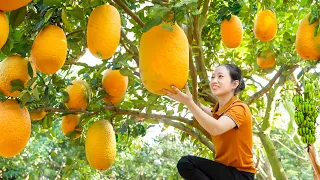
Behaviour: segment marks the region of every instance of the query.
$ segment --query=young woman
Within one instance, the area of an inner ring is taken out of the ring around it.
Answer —
[[[215,148],[215,157],[214,161],[190,155],[182,157],[177,164],[177,168],[180,174],[184,179],[191,180],[253,180],[256,170],[254,166],[252,148],[252,122],[251,113],[247,105],[238,99],[237,93],[243,90],[245,86],[242,76],[241,70],[236,66],[232,64],[224,64],[217,67],[213,73],[211,78],[210,85],[213,95],[218,98],[218,103],[211,109],[202,105],[201,108],[195,104],[193,100],[187,84],[185,85],[186,93],[182,93],[180,90],[173,86],[174,92],[166,90],[166,95],[170,98],[186,105],[202,127],[211,134],[213,143]]]

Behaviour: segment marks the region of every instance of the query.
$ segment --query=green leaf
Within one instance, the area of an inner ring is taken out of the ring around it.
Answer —
[[[128,128],[127,127],[127,123],[125,123],[127,122],[123,123],[121,127],[120,132],[121,133],[123,134],[127,132]]]
[[[316,37],[318,33],[319,25],[319,24],[315,27],[314,32],[314,37]]]
[[[184,104],[180,103],[178,107],[178,111],[181,112],[182,112],[184,108]]]
[[[231,10],[231,12],[236,15],[239,14],[240,11],[242,7],[241,6],[238,2],[236,2],[232,5]]]
[[[5,99],[7,99],[5,95],[0,91],[0,101],[3,102],[7,100]]]
[[[22,35],[24,35],[21,33],[23,33],[21,29],[15,29],[14,32],[14,40],[19,42],[20,43]]]
[[[64,91],[62,92],[63,96],[63,103],[67,103],[69,99],[69,95],[68,92]]]
[[[102,58],[102,54],[99,52],[97,52],[96,54],[101,60]]]
[[[78,76],[80,76],[80,75],[85,73],[89,71],[88,68],[82,68],[82,69],[78,71]]]
[[[52,115],[47,115],[46,118],[47,116],[47,120],[48,128],[52,127],[52,123],[54,119],[53,119]],[[52,136],[50,137],[52,141],[53,138],[51,133],[46,134]]]
[[[109,95],[108,94],[108,93],[103,90],[101,90],[100,92],[99,90],[97,97],[95,98],[100,99],[101,99]]]
[[[312,6],[311,9],[311,13],[308,20],[309,20],[309,24],[312,24],[314,23],[318,20],[319,16],[318,18],[317,8],[314,6]]]
[[[49,100],[49,89],[48,85],[45,89],[45,90],[43,98],[46,104],[47,107]]]
[[[166,115],[171,116],[175,113],[174,112],[173,110],[170,110],[166,112]]]
[[[284,32],[283,37],[284,41],[285,40],[291,41],[291,36],[288,32]]]
[[[48,127],[48,118],[49,118],[47,114],[42,120],[42,127],[43,129],[47,129]]]
[[[226,15],[226,14],[228,11],[228,7],[224,6],[223,6],[219,9],[218,14],[218,15],[222,17],[222,16]]]
[[[9,18],[10,24],[14,29],[18,27],[24,20],[26,16],[27,13],[26,6],[20,8],[16,10],[15,10],[10,13],[10,17]]]
[[[162,19],[159,17],[155,17],[157,18],[154,18],[148,21],[143,28],[143,30],[141,31],[145,32],[149,31],[152,27],[156,26],[162,23]]]
[[[32,94],[36,101],[39,101],[40,100],[39,96],[39,92],[37,87],[33,89],[32,90]]]
[[[1,52],[6,56],[10,56],[12,53],[9,46],[9,42],[7,39],[7,41],[3,47],[1,48]]]
[[[52,9],[50,9],[46,12],[44,17],[45,17],[44,23],[48,22],[48,21],[51,17],[53,15],[54,9],[50,8]]]
[[[79,132],[75,131],[73,131],[68,133],[67,132],[66,137],[68,137],[68,138],[73,140],[77,135]]]
[[[27,83],[27,88],[30,88],[34,83],[37,79],[38,78],[31,78]]]
[[[43,0],[43,3],[48,6],[59,6],[60,5],[62,0]]]
[[[45,19],[46,18],[41,18],[41,19],[35,26],[34,30],[37,31],[43,26]]]
[[[32,97],[30,93],[29,92],[25,92],[21,98],[22,103],[22,107],[25,106],[26,103],[32,101],[33,98]]]
[[[89,0],[91,1],[87,1],[87,2],[91,3],[87,5],[89,6],[92,7],[95,7],[100,5],[104,2],[101,0]],[[85,5],[84,7],[86,7]]]
[[[24,83],[19,79],[15,79],[17,80],[12,80],[10,81],[12,86],[12,89],[11,87],[10,92],[19,91],[23,90],[24,88]]]
[[[88,85],[84,88],[86,88],[86,99],[88,103],[89,105],[91,101],[91,99],[92,91],[89,85]]]
[[[284,107],[287,112],[288,112],[290,119],[288,123],[287,133],[291,134],[292,132],[293,134],[294,126],[293,124],[295,123],[294,116],[295,107],[293,103],[294,102],[284,101],[283,104]]]
[[[73,162],[74,161],[70,158],[67,158],[66,160],[66,164],[67,166],[72,164]]]
[[[319,34],[320,36],[320,24],[319,24],[315,27],[314,33],[314,37],[318,36]],[[320,23],[320,19],[318,19],[319,22]]]
[[[78,6],[76,6],[73,10],[69,12],[70,15],[76,19],[81,20],[85,19],[84,18],[84,13],[83,9]]]
[[[276,8],[280,7],[283,3],[283,0],[276,0],[275,7]]]
[[[197,9],[197,10],[191,12],[192,14],[193,15],[197,15],[201,14],[200,10]]]
[[[164,17],[167,12],[171,11],[166,7],[158,5],[153,6],[151,9],[150,7],[150,12],[148,16],[151,18],[160,17]]]
[[[70,174],[73,170],[72,171],[72,166],[70,165],[66,166],[65,166],[62,171],[64,174],[65,175],[62,177],[67,178],[71,175]]]
[[[65,9],[62,9],[61,16],[62,22],[64,23],[65,27],[68,32],[72,31],[72,29],[69,21],[68,18],[67,14]]]
[[[300,4],[300,6],[310,6],[312,4],[313,0],[302,0]]]
[[[170,25],[166,23],[166,24],[161,25],[161,28],[165,29],[171,32],[173,31],[173,27]]]
[[[133,75],[132,71],[126,68],[122,68],[119,70],[121,75],[126,76],[132,76]]]
[[[28,63],[28,74],[32,79],[34,76],[34,74],[32,66],[30,60]]]
[[[296,133],[293,137],[293,140],[295,144],[301,144],[301,142],[299,137]]]
[[[121,69],[121,65],[116,63],[117,64],[113,64],[112,66],[112,70],[117,70]]]
[[[187,134],[184,132],[183,131],[181,137],[180,141],[183,142],[184,142],[185,138],[186,140]]]

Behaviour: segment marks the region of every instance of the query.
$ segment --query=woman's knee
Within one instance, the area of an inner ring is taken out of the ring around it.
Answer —
[[[190,162],[191,156],[189,155],[185,155],[187,156],[182,156],[178,162],[177,165],[178,170],[180,170],[190,166],[191,164],[192,166],[191,160]]]

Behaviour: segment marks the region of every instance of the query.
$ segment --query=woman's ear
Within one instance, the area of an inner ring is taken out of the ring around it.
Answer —
[[[233,83],[232,87],[234,88],[232,89],[236,89],[240,84],[240,81],[238,80],[234,80]]]

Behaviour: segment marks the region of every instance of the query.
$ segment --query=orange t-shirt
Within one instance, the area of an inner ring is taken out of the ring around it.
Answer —
[[[219,107],[218,103],[212,108],[213,117],[218,120],[222,116],[228,116],[234,121],[237,126],[234,128],[220,135],[212,136],[212,141],[215,147],[216,155],[214,161],[224,164],[224,165],[234,167],[238,170],[252,173],[256,173],[256,170],[254,166],[252,149],[253,145],[252,126],[252,118],[250,110],[248,106],[243,102],[238,99],[236,95],[230,99],[230,100],[225,106],[221,108],[217,111],[218,107]]]

